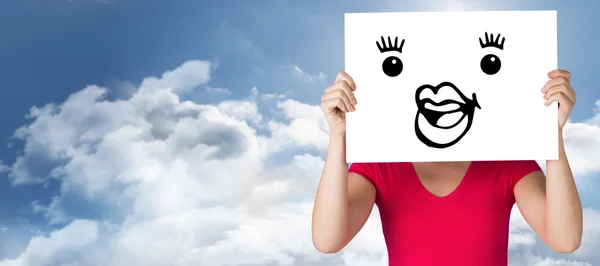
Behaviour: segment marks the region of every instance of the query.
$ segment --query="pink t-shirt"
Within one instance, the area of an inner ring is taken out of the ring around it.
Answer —
[[[430,193],[422,184],[418,178],[411,163],[353,163],[348,170],[362,175],[374,184],[376,191],[376,204],[379,210],[387,249],[389,266],[448,266],[452,265],[469,266],[506,266],[508,262],[508,244],[510,212],[515,202],[513,191],[515,184],[523,177],[531,172],[541,170],[540,166],[534,161],[472,161],[460,185],[450,195],[440,198]]]

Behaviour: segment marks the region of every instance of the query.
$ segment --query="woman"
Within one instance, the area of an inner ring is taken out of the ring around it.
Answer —
[[[375,163],[353,163],[349,169],[345,159],[345,113],[354,111],[357,102],[353,92],[358,88],[351,77],[343,72],[339,73],[334,84],[325,90],[321,106],[330,128],[330,139],[328,152],[314,204],[312,227],[313,244],[322,253],[335,253],[347,245],[363,226],[376,203],[380,212],[383,231],[387,247],[389,265],[419,265],[504,266],[508,264],[509,216],[515,202],[524,218],[545,244],[558,253],[571,253],[579,247],[582,235],[582,206],[564,149],[562,130],[575,103],[575,93],[570,84],[570,73],[563,70],[555,70],[548,73],[549,81],[544,85],[540,97],[545,97],[547,106],[554,102],[559,103],[559,159],[546,161],[546,177],[535,161]]]

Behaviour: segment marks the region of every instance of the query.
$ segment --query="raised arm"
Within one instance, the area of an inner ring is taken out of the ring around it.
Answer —
[[[339,251],[349,243],[364,225],[373,209],[375,198],[375,188],[367,179],[356,173],[349,173],[345,161],[345,146],[343,138],[331,138],[328,154],[315,199],[312,224],[312,237],[315,248],[324,253],[334,253]]]
[[[525,219],[542,240],[555,251],[561,253],[569,253],[575,251],[580,245],[582,237],[583,227],[582,207],[580,199],[566,154],[563,140],[562,129],[566,122],[567,118],[575,103],[575,94],[570,85],[570,74],[562,70],[557,70],[549,73],[550,80],[543,89],[548,104],[554,101],[559,102],[559,159],[546,161],[546,176],[540,171],[533,172],[524,177],[515,185],[514,192],[517,204]]]
[[[544,243],[557,253],[570,253],[574,251],[580,246],[583,228],[581,203],[571,171],[564,150],[563,144],[561,142],[559,160],[547,161],[546,166],[547,177],[540,171],[535,171],[525,176],[516,184],[514,191],[516,202],[524,218]]]
[[[346,154],[345,131],[345,113],[354,110],[355,100],[352,92],[357,88],[351,78],[346,73],[341,72],[333,85],[326,89],[322,99],[322,108],[330,128],[330,140],[326,160],[317,191],[314,204],[312,222],[312,238],[315,248],[324,253],[334,253],[339,251],[349,243],[363,226],[367,220],[373,208],[375,199],[375,188],[367,179],[356,173],[348,173],[348,165],[345,160]]]

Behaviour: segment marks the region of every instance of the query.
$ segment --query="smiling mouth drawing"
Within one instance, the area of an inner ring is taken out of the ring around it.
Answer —
[[[438,148],[446,148],[452,146],[462,139],[471,127],[476,106],[481,109],[474,92],[471,99],[467,98],[455,85],[450,82],[443,82],[435,87],[427,84],[420,86],[416,91],[415,98],[418,109],[415,119],[415,132],[420,141],[429,147]]]

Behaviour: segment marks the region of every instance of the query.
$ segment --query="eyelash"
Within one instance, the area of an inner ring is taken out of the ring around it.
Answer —
[[[382,35],[381,40],[381,45],[378,40],[376,43],[381,53],[387,52],[390,51],[398,51],[396,52],[402,53],[402,49],[405,41],[403,38],[400,44],[400,46],[398,46],[398,37],[395,38],[395,43],[393,47],[391,37],[388,36],[388,40],[389,44],[387,47],[386,44],[384,37]]]
[[[498,34],[496,40],[494,40],[494,35],[492,34],[491,33],[488,39],[488,34],[489,33],[485,32],[485,45],[483,42],[481,38],[479,38],[479,43],[480,41],[481,48],[490,47],[495,47],[499,49],[503,50],[504,40],[505,42],[505,37],[502,37],[502,41],[500,43],[498,42],[500,38],[500,36],[502,35]]]

